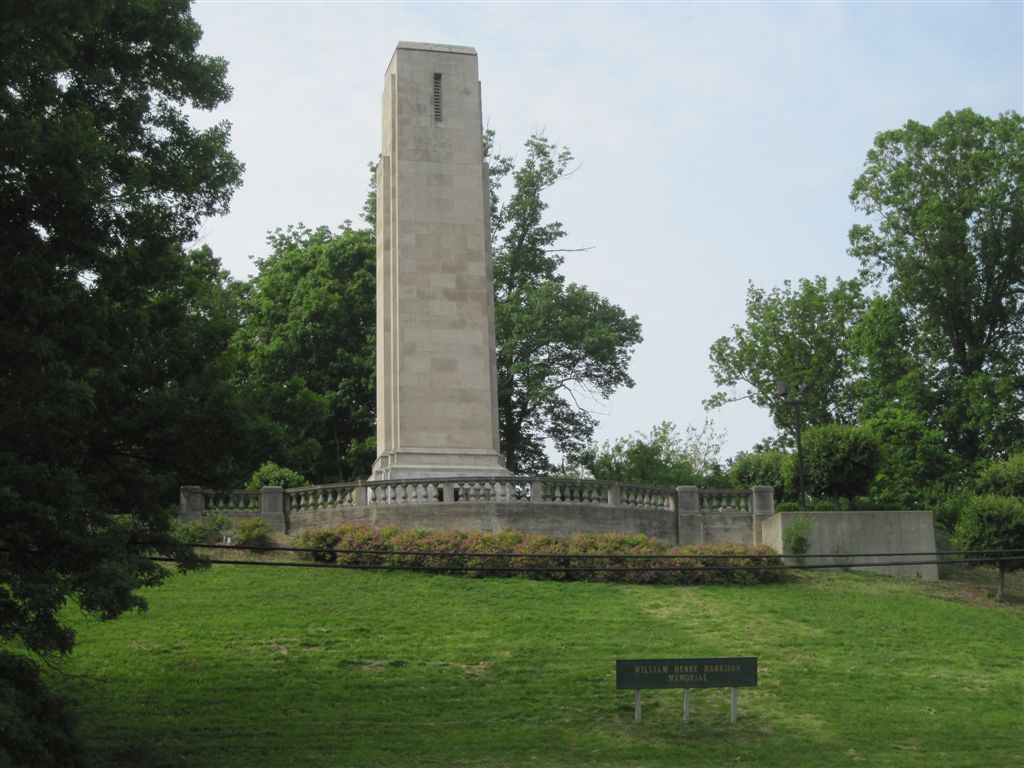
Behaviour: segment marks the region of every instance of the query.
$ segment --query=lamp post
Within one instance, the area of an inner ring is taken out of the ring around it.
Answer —
[[[800,509],[805,511],[804,480],[804,471],[801,439],[802,409],[807,403],[806,394],[809,387],[804,381],[798,382],[796,386],[799,396],[793,399],[787,399],[790,393],[789,383],[780,379],[777,383],[777,393],[781,399],[781,404],[795,407],[796,413],[796,422],[795,431],[798,459],[798,489]]]

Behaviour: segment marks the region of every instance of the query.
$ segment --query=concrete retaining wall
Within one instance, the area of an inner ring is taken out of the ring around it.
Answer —
[[[911,558],[898,558],[892,556],[899,553],[932,553],[936,550],[932,512],[923,510],[907,511],[868,511],[780,512],[762,522],[762,536],[765,543],[787,556],[793,553],[784,549],[783,534],[797,518],[806,517],[812,525],[807,555],[822,555],[807,560],[808,564],[825,564],[841,567],[856,563],[879,563],[897,560],[935,560],[934,556]],[[936,564],[870,565],[865,570],[896,575],[920,577],[929,580],[938,580],[938,569]],[[852,558],[852,553],[864,553],[872,556]]]

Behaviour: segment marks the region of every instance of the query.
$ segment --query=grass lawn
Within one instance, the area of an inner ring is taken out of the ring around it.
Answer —
[[[756,765],[995,766],[1024,765],[1024,605],[995,605],[973,584],[928,584],[856,573],[807,573],[771,586],[664,587],[552,582],[334,570],[216,566],[206,572],[175,576],[148,593],[150,612],[105,623],[75,616],[79,645],[51,682],[77,701],[87,742],[97,766],[690,766]],[[643,724],[633,724],[633,692],[615,690],[615,658],[727,656],[758,656],[760,686],[740,690],[740,721],[730,726],[728,689],[693,691],[691,724],[681,722],[682,691],[645,691]],[[1010,593],[1020,595],[1020,581],[1013,580]]]

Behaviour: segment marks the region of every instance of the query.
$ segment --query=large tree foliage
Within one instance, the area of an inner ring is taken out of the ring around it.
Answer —
[[[237,292],[207,250],[185,255],[180,244],[194,239],[201,218],[225,211],[242,169],[229,150],[226,124],[198,131],[189,124],[186,109],[210,109],[229,97],[224,61],[196,53],[201,33],[185,1],[84,0],[80,2],[3,3],[0,34],[0,294],[0,602],[0,637],[21,639],[30,650],[67,652],[73,644],[73,633],[60,622],[59,611],[69,598],[106,618],[145,604],[135,588],[160,581],[166,571],[146,557],[148,551],[174,552],[168,507],[181,480],[220,482],[230,474],[219,459],[235,403],[223,382],[224,348],[237,320]]]
[[[856,364],[856,357],[849,345],[849,332],[865,307],[859,282],[840,280],[830,289],[824,277],[801,279],[795,289],[790,281],[770,291],[748,285],[745,325],[733,325],[732,335],[719,338],[711,347],[711,372],[720,390],[706,402],[712,408],[733,400],[749,398],[755,404],[769,409],[778,429],[793,430],[795,411],[777,392],[777,382],[786,381],[794,392],[796,383],[801,381],[808,384],[802,414],[805,424],[816,425],[851,421],[855,415],[855,403],[852,399],[849,386]],[[743,392],[734,392],[737,386],[743,387]]]
[[[866,495],[875,476],[880,458],[880,443],[878,437],[865,427],[845,424],[831,424],[811,428],[804,434],[803,441],[805,491],[811,495],[832,499],[838,510],[839,498],[845,498],[852,504],[857,496]]]
[[[979,470],[973,484],[975,491],[980,494],[993,494],[1005,496],[1014,496],[1024,499],[1024,452],[1010,455],[1004,460],[996,460],[985,463]]]
[[[770,409],[779,428],[790,426],[792,409],[780,407],[773,386],[776,379],[809,383],[805,413],[808,424],[864,422],[882,439],[881,466],[871,493],[887,503],[930,504],[945,488],[957,485],[976,461],[1005,456],[1024,444],[1024,123],[1020,115],[1011,112],[993,119],[965,110],[944,115],[930,127],[911,121],[900,129],[879,133],[850,195],[854,206],[868,216],[868,222],[850,229],[851,252],[861,263],[861,277],[828,290],[821,278],[768,292],[752,287],[748,291],[747,322],[712,345],[712,371],[721,389],[708,402],[717,406],[736,396],[730,389],[744,383],[742,396]],[[876,291],[863,297],[861,286]]]
[[[872,220],[850,230],[851,254],[860,260],[865,276],[887,291],[886,311],[890,316],[879,350],[898,361],[896,380],[906,385],[908,374],[925,389],[929,420],[940,426],[954,451],[969,463],[984,455],[1004,453],[1024,440],[1024,120],[1014,111],[993,119],[966,110],[945,114],[929,127],[910,120],[902,128],[879,133],[850,195],[854,205]],[[878,383],[890,385],[877,396],[880,401],[907,395],[880,376]]]
[[[755,452],[741,452],[732,461],[730,468],[730,479],[733,487],[750,488],[760,485],[773,487],[776,503],[786,500],[798,502],[798,490],[794,483],[798,471],[792,465],[796,465],[796,457],[791,453],[775,450],[753,451]]]
[[[375,239],[372,231],[344,227],[336,233],[326,226],[312,230],[301,225],[269,234],[270,255],[257,261],[258,273],[253,279],[245,305],[244,322],[234,341],[241,360],[239,383],[244,386],[262,434],[264,457],[301,472],[312,482],[328,482],[343,479],[365,479],[374,457],[375,290]]]
[[[565,149],[536,134],[527,141],[524,159],[517,167],[512,160],[489,151],[491,198],[491,233],[494,270],[499,412],[501,446],[509,469],[516,473],[548,471],[551,465],[544,452],[547,439],[563,454],[574,454],[590,441],[597,423],[591,406],[620,387],[634,385],[627,368],[634,348],[642,339],[639,320],[584,286],[567,282],[558,270],[564,259],[557,246],[565,234],[559,221],[545,221],[544,192],[564,176],[573,156]],[[498,193],[503,179],[511,173],[512,189],[508,199],[502,202]],[[484,139],[490,151],[493,138],[488,134]]]
[[[894,404],[881,409],[870,418],[864,421],[864,425],[876,436],[880,445],[879,463],[869,493],[872,499],[889,507],[896,506],[906,509],[932,508],[958,482],[958,462],[946,447],[941,431],[928,425],[921,413]]]
[[[576,459],[580,468],[595,479],[621,482],[646,484],[672,488],[683,485],[722,486],[725,475],[720,466],[719,459],[724,434],[716,432],[709,421],[700,430],[688,425],[684,436],[680,436],[675,424],[667,421],[652,427],[649,433],[640,432],[599,446],[592,445],[580,452]]]

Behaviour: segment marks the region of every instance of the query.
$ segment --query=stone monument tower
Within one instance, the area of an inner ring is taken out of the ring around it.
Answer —
[[[499,451],[496,382],[493,292],[489,230],[489,192],[483,155],[481,104],[476,51],[468,47],[399,42],[387,70],[383,95],[383,148],[377,172],[377,456],[371,480],[508,475]]]

